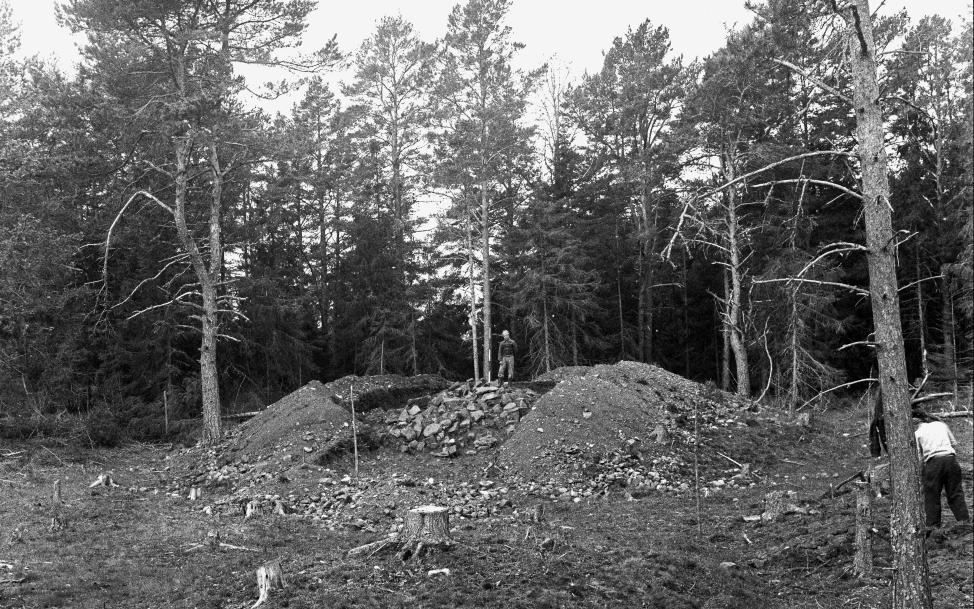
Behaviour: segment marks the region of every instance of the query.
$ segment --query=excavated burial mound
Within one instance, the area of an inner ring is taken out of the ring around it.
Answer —
[[[266,410],[241,426],[236,446],[238,456],[261,459],[270,455],[303,455],[312,459],[342,448],[352,441],[350,394],[354,394],[356,415],[374,408],[387,408],[400,405],[412,397],[429,394],[449,386],[449,382],[437,375],[420,375],[413,377],[394,375],[356,376],[352,375],[324,384],[318,381],[312,381],[271,405]]]
[[[237,446],[239,455],[258,459],[273,452],[283,451],[296,453],[306,446],[318,452],[351,440],[351,414],[337,403],[331,390],[318,381],[312,381],[266,408],[261,414],[241,425]]]
[[[560,479],[573,474],[581,467],[581,454],[602,455],[625,448],[630,439],[646,445],[650,434],[660,425],[668,429],[692,427],[694,404],[706,419],[731,413],[749,405],[730,395],[694,382],[654,366],[636,362],[624,361],[614,365],[601,365],[571,370],[555,388],[540,398],[500,450],[500,461],[526,477],[537,479]]]

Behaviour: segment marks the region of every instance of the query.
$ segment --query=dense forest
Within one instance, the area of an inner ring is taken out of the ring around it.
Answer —
[[[674,54],[665,25],[647,20],[606,41],[602,69],[572,80],[557,64],[517,70],[518,42],[505,22],[510,0],[469,0],[452,9],[443,39],[424,41],[403,17],[384,17],[360,48],[298,51],[313,2],[73,0],[62,7],[62,22],[87,38],[70,75],[37,58],[17,60],[18,34],[8,6],[0,0],[0,415],[28,419],[27,430],[72,416],[89,422],[92,432],[157,438],[163,419],[199,419],[206,403],[231,411],[255,409],[310,381],[352,374],[433,373],[456,379],[491,377],[500,330],[509,329],[518,344],[519,377],[564,366],[635,359],[790,409],[826,404],[838,386],[860,391],[875,374],[863,224],[852,110],[844,96],[850,82],[844,33],[826,1],[775,0],[754,4],[752,22],[728,32],[722,48],[703,59]],[[881,13],[875,19],[891,185],[901,311],[909,376],[969,399],[974,361],[972,22]],[[288,81],[263,89],[241,77],[241,68],[255,63],[287,71]],[[269,115],[256,96],[297,99],[289,112]]]

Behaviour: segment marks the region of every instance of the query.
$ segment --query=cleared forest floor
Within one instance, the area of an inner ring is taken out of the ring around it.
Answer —
[[[3,453],[21,453],[0,462],[0,607],[242,608],[252,606],[257,596],[255,568],[280,557],[288,584],[263,606],[273,608],[523,607],[796,608],[881,607],[889,595],[888,499],[877,501],[876,579],[862,581],[851,576],[853,514],[852,495],[820,500],[821,495],[866,464],[865,412],[847,410],[818,415],[811,430],[785,429],[766,416],[755,426],[712,432],[703,445],[741,462],[760,462],[754,486],[728,488],[701,498],[699,527],[693,493],[663,493],[635,497],[622,491],[575,501],[547,501],[544,521],[532,522],[523,514],[542,499],[512,490],[511,508],[484,518],[451,520],[456,544],[451,550],[403,563],[394,554],[348,559],[347,549],[381,538],[387,532],[366,526],[328,527],[309,518],[265,514],[245,521],[242,515],[206,514],[199,503],[166,491],[168,449],[143,444],[115,450],[84,450],[37,442],[3,446]],[[972,607],[974,536],[968,531],[952,530],[953,517],[945,510],[946,533],[931,542],[929,555],[937,608]],[[481,478],[487,455],[446,460],[380,449],[362,454],[361,475],[370,479],[435,477],[439,488],[451,488]],[[743,516],[761,513],[764,494],[771,488],[795,490],[809,514],[793,514],[770,524],[744,522]],[[968,503],[972,503],[972,435],[969,421],[951,422],[963,448],[962,460]],[[119,487],[91,494],[88,484],[104,471],[112,471]],[[187,549],[219,530],[222,542],[247,549]],[[775,460],[755,456],[755,437],[772,444]],[[343,458],[328,465],[338,477],[352,473],[352,460]],[[52,484],[60,478],[65,506],[51,506]],[[449,568],[449,575],[428,576],[429,569]],[[306,481],[280,481],[283,487]]]

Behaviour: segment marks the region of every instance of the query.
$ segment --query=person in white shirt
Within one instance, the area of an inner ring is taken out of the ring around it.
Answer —
[[[941,493],[945,493],[952,513],[959,522],[969,524],[970,516],[963,492],[960,467],[957,460],[955,447],[956,441],[949,427],[944,423],[921,411],[915,411],[913,415],[917,423],[915,434],[918,456],[921,462],[925,512],[928,531],[941,526]]]

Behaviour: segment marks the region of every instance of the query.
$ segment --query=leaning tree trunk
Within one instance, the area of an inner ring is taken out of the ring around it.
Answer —
[[[915,449],[897,285],[895,250],[896,244],[891,219],[887,159],[884,147],[884,133],[876,71],[875,48],[868,0],[857,0],[841,14],[847,23],[850,64],[854,90],[853,97],[859,158],[861,166],[870,291],[880,383],[885,409],[893,490],[891,512],[891,542],[894,558],[894,609],[930,609],[932,605],[923,535],[923,524],[918,480],[919,470]]]

